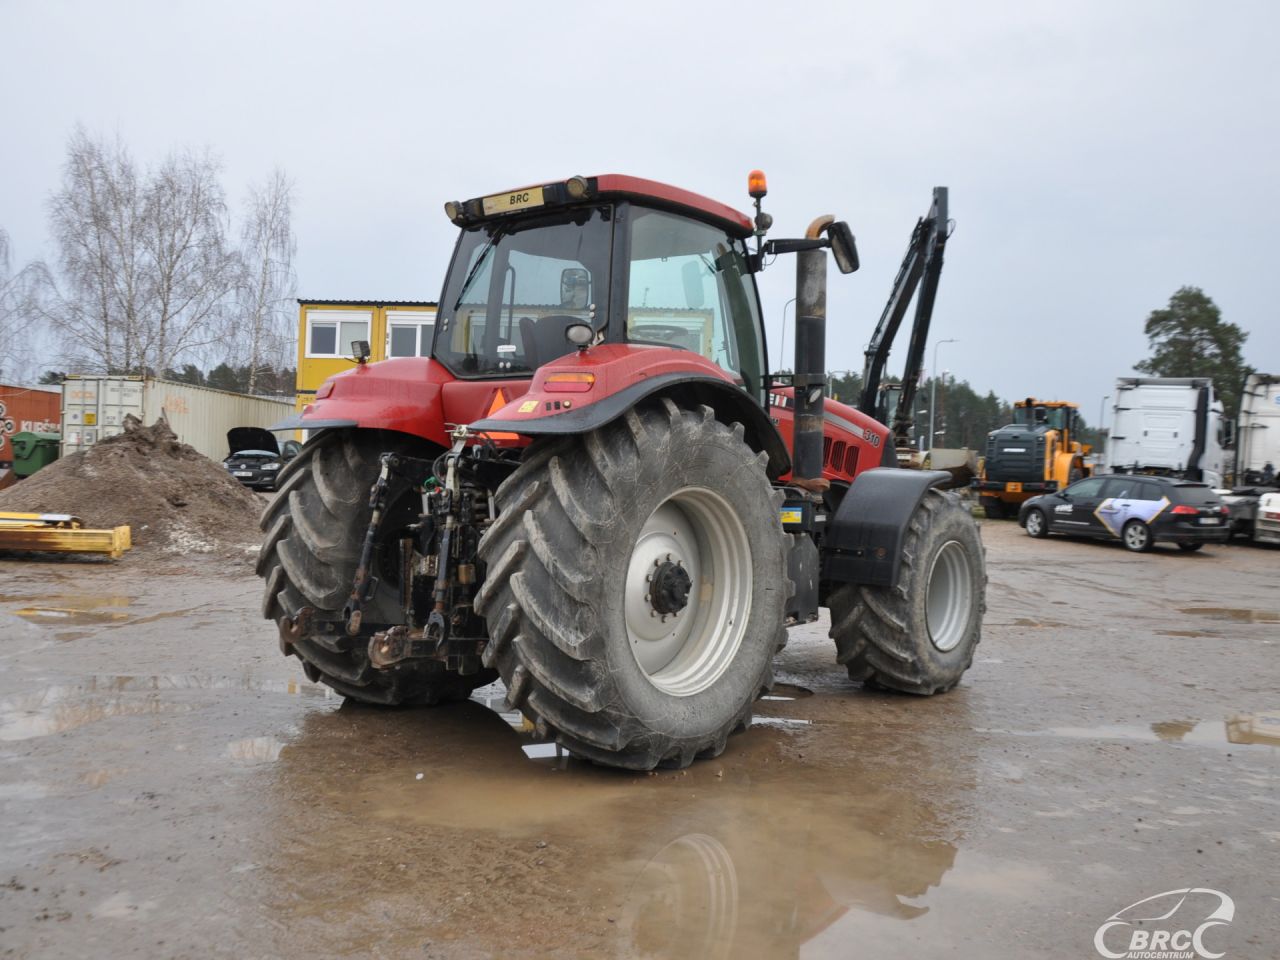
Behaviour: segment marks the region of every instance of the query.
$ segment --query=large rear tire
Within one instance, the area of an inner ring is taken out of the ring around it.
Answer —
[[[743,443],[743,426],[720,423],[708,406],[691,412],[663,399],[584,436],[538,443],[495,495],[501,512],[478,546],[487,571],[475,605],[490,627],[484,663],[497,668],[508,688],[508,702],[575,755],[609,765],[637,769],[689,765],[696,757],[720,754],[730,733],[749,724],[754,699],[772,685],[771,659],[785,641],[784,608],[791,586],[785,575],[789,541],[777,515],[781,494],[770,486],[761,458]]]
[[[404,621],[398,598],[398,566],[385,546],[393,545],[399,529],[417,518],[422,498],[412,493],[389,505],[373,558],[380,584],[364,612],[364,625],[359,637],[348,637],[338,621],[349,597],[371,513],[368,494],[380,470],[379,455],[387,451],[422,457],[441,452],[425,441],[390,431],[333,430],[316,437],[280,472],[277,495],[262,514],[261,525],[265,535],[256,570],[266,581],[262,615],[280,626],[283,652],[297,655],[309,680],[324,683],[348,698],[374,704],[438,703],[467,698],[472,690],[497,678],[487,669],[466,676],[446,671],[440,661],[413,661],[385,671],[372,667],[366,654],[373,631]]]
[[[912,694],[928,695],[953,689],[972,662],[985,610],[985,555],[976,524],[956,496],[934,489],[927,492],[912,518],[904,541],[901,573],[896,588],[843,585],[832,592],[829,599],[832,627],[829,635],[836,641],[838,661],[846,666],[851,679]]]

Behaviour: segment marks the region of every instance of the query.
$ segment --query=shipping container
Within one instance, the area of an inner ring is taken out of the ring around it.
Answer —
[[[25,387],[0,384],[0,468],[8,468],[13,461],[12,436],[20,432],[49,433],[59,431],[60,387]]]
[[[220,461],[228,455],[227,433],[232,427],[246,426],[268,427],[290,415],[294,406],[292,399],[256,397],[177,382],[138,377],[86,376],[67,377],[62,386],[61,419],[63,456],[88,447],[100,440],[122,432],[125,417],[131,414],[150,425],[163,415],[178,438],[209,458]]]

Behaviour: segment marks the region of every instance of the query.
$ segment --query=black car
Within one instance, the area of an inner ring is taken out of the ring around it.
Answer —
[[[229,456],[224,459],[224,464],[230,475],[247,487],[264,490],[275,490],[279,470],[298,453],[300,445],[292,439],[280,445],[272,433],[261,427],[236,427],[228,431]]]
[[[1019,522],[1032,537],[1046,537],[1050,532],[1120,540],[1128,550],[1146,552],[1157,542],[1175,542],[1181,550],[1196,551],[1206,542],[1226,543],[1230,535],[1228,509],[1215,491],[1205,483],[1155,476],[1114,474],[1083,479],[1057,492],[1031,498],[1020,505]]]

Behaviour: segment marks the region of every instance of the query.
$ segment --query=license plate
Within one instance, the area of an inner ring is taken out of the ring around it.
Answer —
[[[539,207],[544,204],[543,188],[539,187],[532,187],[526,189],[482,198],[482,205],[485,216],[508,213],[527,208]]]
[[[252,472],[248,471],[234,471],[233,476],[240,478],[249,478],[253,476]]]
[[[1220,523],[1220,518],[1214,517],[1202,517],[1197,521],[1202,525],[1216,525]]]
[[[1022,482],[1010,482],[1006,484],[1006,492],[1022,492]]]

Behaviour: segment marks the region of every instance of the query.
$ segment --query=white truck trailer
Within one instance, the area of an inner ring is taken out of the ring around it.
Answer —
[[[1232,529],[1258,541],[1280,543],[1280,460],[1280,375],[1255,373],[1248,376],[1241,396],[1240,411],[1237,419],[1234,467],[1235,484],[1230,495],[1225,497],[1231,511]]]
[[[1117,380],[1113,406],[1112,425],[1106,448],[1105,472],[1151,474],[1183,478],[1203,482],[1218,489],[1223,485],[1226,462],[1224,448],[1228,443],[1227,424],[1210,378],[1121,378]]]

